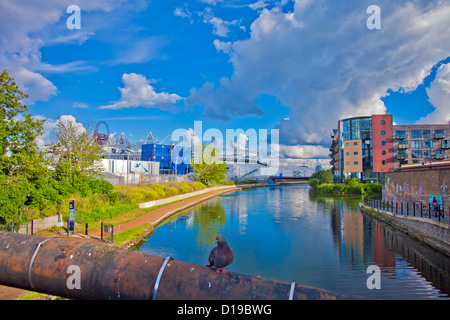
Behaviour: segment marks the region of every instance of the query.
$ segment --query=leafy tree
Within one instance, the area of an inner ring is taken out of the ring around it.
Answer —
[[[313,174],[312,174],[309,180],[309,185],[310,185],[312,189],[316,189],[320,184],[328,183],[332,183],[333,181],[333,175],[331,171],[332,170],[322,170]]]
[[[47,177],[49,173],[47,166],[48,163],[43,152],[39,148],[37,142],[37,137],[43,133],[43,126],[44,120],[34,120],[30,114],[24,113],[29,109],[21,100],[29,96],[20,91],[16,83],[5,69],[0,74],[0,173],[6,175],[10,178],[21,176],[30,180]]]
[[[48,147],[53,159],[58,180],[68,180],[72,185],[76,184],[78,179],[80,179],[98,174],[100,170],[99,164],[103,153],[102,148],[98,143],[94,141],[92,134],[82,126],[71,119],[64,119],[60,118],[57,122],[56,129],[56,141]]]
[[[196,163],[192,162],[193,171],[194,177],[203,183],[207,185],[213,184],[221,181],[225,179],[228,171],[226,167],[226,163],[221,161],[217,147],[213,144],[211,144],[206,147],[203,144],[202,150],[202,154],[200,163]]]

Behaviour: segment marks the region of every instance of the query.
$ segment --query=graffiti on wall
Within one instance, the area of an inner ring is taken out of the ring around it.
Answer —
[[[428,194],[421,183],[416,189],[414,186],[410,185],[406,182],[402,184],[395,183],[387,176],[382,192],[383,200],[387,201],[391,201],[394,203],[416,203],[416,206],[433,204],[433,198],[436,198],[440,206],[445,206],[450,204],[450,195],[447,193],[448,187],[446,183],[446,179],[444,177],[443,182],[440,186],[442,193],[440,194]]]

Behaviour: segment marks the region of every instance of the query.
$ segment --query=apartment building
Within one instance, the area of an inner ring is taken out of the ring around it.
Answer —
[[[344,181],[348,176],[362,181],[381,181],[384,173],[395,171],[403,165],[438,161],[450,159],[450,124],[398,125],[393,125],[393,118],[391,114],[376,115],[343,119],[338,121],[338,129],[333,130],[330,154],[332,169],[336,181]]]
[[[426,125],[393,125],[394,137],[393,149],[394,165],[393,170],[400,168],[404,164],[410,164],[430,162],[449,159],[450,151],[450,124],[430,124]]]

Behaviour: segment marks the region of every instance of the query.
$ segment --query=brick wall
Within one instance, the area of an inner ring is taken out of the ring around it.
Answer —
[[[440,196],[442,200],[442,204],[445,206],[450,206],[450,168],[434,169],[424,166],[424,169],[419,169],[408,171],[389,172],[385,174],[385,184],[383,190],[383,195],[387,201],[410,203],[414,201],[421,202],[428,204],[429,200],[429,196]]]

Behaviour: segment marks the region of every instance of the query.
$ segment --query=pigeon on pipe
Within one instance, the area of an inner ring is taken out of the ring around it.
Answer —
[[[234,257],[233,253],[231,249],[228,245],[224,237],[219,235],[216,239],[217,246],[212,249],[209,256],[207,267],[216,267],[216,273],[220,273],[221,270],[224,273],[229,272],[224,269],[233,262]]]

